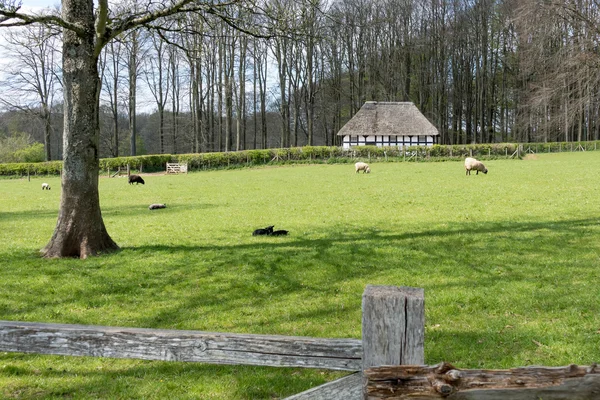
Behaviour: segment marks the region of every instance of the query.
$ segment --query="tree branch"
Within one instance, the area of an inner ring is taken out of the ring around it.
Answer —
[[[108,18],[108,0],[99,0],[98,11],[98,15],[95,22],[96,41],[94,50],[94,54],[97,58],[101,52],[104,45],[109,41],[105,39],[105,37]]]
[[[25,26],[40,23],[38,24],[43,24],[56,26],[73,31],[79,35],[84,34],[84,28],[78,25],[70,23],[55,15],[39,15],[19,13],[20,5],[12,7],[2,6],[0,1],[0,27],[10,27]]]

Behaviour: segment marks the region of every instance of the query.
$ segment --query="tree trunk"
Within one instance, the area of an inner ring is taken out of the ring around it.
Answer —
[[[85,28],[85,35],[80,36],[65,28],[63,36],[63,67],[64,93],[64,164],[62,176],[62,193],[57,224],[50,242],[40,251],[45,258],[63,257],[75,257],[84,258],[101,253],[118,250],[118,246],[109,236],[103,221],[100,208],[98,184],[99,158],[99,124],[98,117],[100,81],[97,64],[98,59],[94,52],[93,1],[84,2],[71,0],[63,0],[62,5],[64,19]]]
[[[51,154],[51,134],[52,130],[51,119],[51,113],[49,108],[47,104],[43,102],[43,109],[44,131],[44,143],[45,157],[45,161],[52,161]]]
[[[129,73],[129,107],[130,153],[131,156],[136,156],[137,152],[136,145],[136,134],[137,126],[136,111],[137,89],[138,63],[137,58],[138,47],[137,32],[133,31],[131,37],[131,47],[129,57],[128,71]]]

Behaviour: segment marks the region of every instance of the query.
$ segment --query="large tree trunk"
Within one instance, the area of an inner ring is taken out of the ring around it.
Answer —
[[[51,240],[41,252],[44,257],[74,257],[85,258],[89,256],[117,250],[118,246],[108,235],[101,215],[98,186],[99,158],[98,150],[99,140],[99,128],[98,115],[100,82],[97,65],[97,56],[94,51],[93,1],[62,0],[64,19],[85,28],[85,33],[80,35],[65,29],[63,36],[64,121],[64,164],[62,176],[62,193],[57,224]]]

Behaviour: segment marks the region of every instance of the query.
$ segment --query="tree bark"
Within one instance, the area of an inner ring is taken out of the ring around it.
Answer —
[[[93,1],[84,2],[73,0],[62,0],[63,16],[65,20],[83,27],[84,33],[79,35],[65,28],[63,36],[63,54],[69,56],[63,57],[64,103],[64,163],[62,177],[62,193],[57,224],[52,237],[41,253],[45,258],[66,257],[84,258],[101,253],[115,251],[119,248],[109,235],[103,221],[100,208],[98,183],[99,157],[98,151],[99,143],[99,101],[100,81],[98,71],[98,54],[95,55]]]

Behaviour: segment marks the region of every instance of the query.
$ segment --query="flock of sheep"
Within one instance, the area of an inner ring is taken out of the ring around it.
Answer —
[[[476,170],[476,176],[480,172],[487,174],[488,170],[487,169],[482,162],[476,159],[468,156],[465,160],[464,166],[466,171],[466,175],[470,175],[472,170]],[[358,173],[361,171],[364,173],[369,173],[371,172],[370,168],[368,164],[364,162],[356,162],[355,165],[355,172]]]
[[[467,157],[464,164],[466,172],[466,175],[470,175],[471,171],[473,170],[477,171],[476,174],[480,172],[487,174],[488,170],[480,161],[476,159],[471,157]],[[364,173],[370,173],[371,170],[368,164],[364,162],[356,162],[355,165],[355,172],[358,173],[361,171]],[[137,183],[146,184],[142,177],[138,175],[133,174],[128,176],[128,183],[130,184]],[[50,185],[47,183],[42,183],[42,190],[50,190]]]
[[[466,175],[470,175],[471,171],[475,170],[477,175],[480,171],[487,175],[488,171],[484,164],[472,157],[467,157],[464,164],[466,172]],[[272,225],[265,228],[257,229],[253,232],[253,236],[267,235],[268,236],[280,236],[287,235],[289,231],[281,230],[274,231]],[[357,162],[355,165],[355,172],[358,173],[361,171],[364,173],[370,173],[371,170],[368,164],[364,162]],[[133,174],[128,176],[128,182],[130,185],[134,183],[143,185],[146,183],[141,176]],[[165,208],[166,204],[151,204],[149,207],[150,210]],[[50,190],[50,185],[44,182],[42,185],[42,190]]]
[[[471,171],[475,170],[477,175],[480,172],[487,174],[488,170],[483,163],[476,159],[471,157],[467,157],[464,164],[466,172],[466,175],[470,175]],[[254,236],[260,236],[264,235],[269,236],[276,236],[287,235],[288,231],[283,230],[277,231],[273,231],[273,226],[269,226],[265,228],[256,229],[252,234]],[[368,164],[364,162],[355,162],[355,173],[359,173],[361,171],[368,174],[371,170]]]

